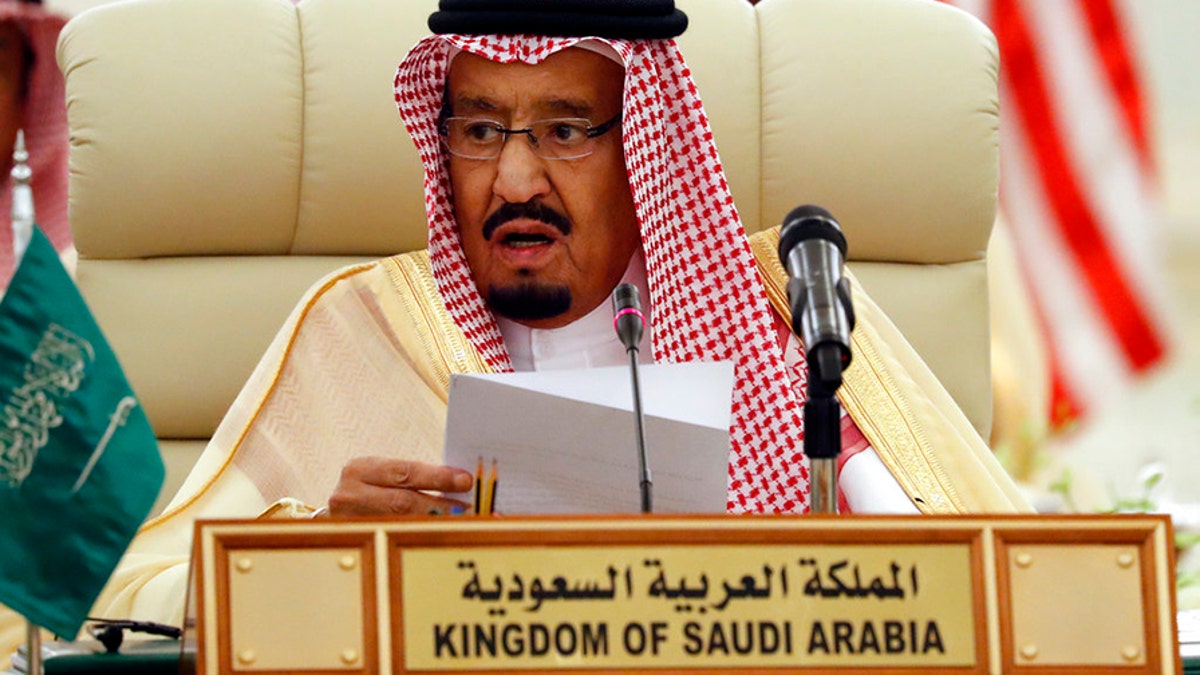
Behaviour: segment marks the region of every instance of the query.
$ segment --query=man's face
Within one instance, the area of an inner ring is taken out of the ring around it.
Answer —
[[[574,321],[604,302],[623,274],[639,240],[637,221],[626,173],[619,126],[593,140],[594,152],[578,159],[547,159],[537,156],[526,135],[510,135],[497,158],[481,160],[450,155],[449,165],[454,207],[465,254],[477,287],[494,311],[534,328],[556,328]],[[545,119],[586,118],[595,127],[621,112],[623,68],[606,57],[576,47],[555,53],[538,65],[497,63],[463,52],[452,61],[449,76],[449,96],[453,116],[490,119],[509,129],[523,129]]]

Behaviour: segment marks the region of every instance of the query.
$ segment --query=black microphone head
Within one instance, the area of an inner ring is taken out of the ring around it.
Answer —
[[[624,309],[636,309],[640,310],[640,294],[637,287],[633,284],[627,283],[622,283],[615,288],[612,295],[614,313],[619,312]]]
[[[626,350],[637,349],[643,334],[645,326],[645,318],[641,311],[640,296],[637,287],[628,283],[622,283],[617,286],[612,295],[614,318],[614,329]]]
[[[800,242],[816,238],[823,239],[834,244],[841,252],[843,260],[846,258],[848,249],[846,240],[836,219],[824,208],[814,205],[802,205],[792,210],[785,218],[782,225],[778,250],[782,264],[787,268],[789,252]]]

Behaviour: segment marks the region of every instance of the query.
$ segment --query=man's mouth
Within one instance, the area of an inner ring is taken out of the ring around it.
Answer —
[[[501,241],[502,244],[511,248],[522,249],[551,244],[554,240],[545,234],[533,232],[512,232],[503,237]]]
[[[496,260],[502,265],[524,276],[533,275],[556,260],[561,250],[558,245],[572,233],[572,223],[558,211],[539,202],[504,203],[485,220],[481,233],[485,241],[490,242]]]
[[[496,260],[512,270],[520,270],[522,275],[533,273],[549,264],[557,257],[558,248],[564,237],[561,231],[552,225],[540,221],[518,220],[508,222],[497,228],[491,240]]]

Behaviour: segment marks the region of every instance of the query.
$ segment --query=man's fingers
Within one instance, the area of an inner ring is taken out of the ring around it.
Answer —
[[[466,504],[428,492],[468,492],[473,484],[473,476],[469,472],[455,468],[381,457],[360,457],[350,461],[343,468],[339,482],[329,500],[328,505],[331,514],[341,516],[355,515],[426,514],[432,511],[449,512],[455,507],[466,508]]]
[[[412,490],[428,490],[444,492],[467,492],[473,487],[473,476],[467,471],[452,467],[434,465],[418,462],[378,457],[365,457],[352,460],[343,470],[343,478],[354,479],[366,484],[384,488],[402,488]]]
[[[342,516],[361,515],[421,515],[433,512],[448,513],[455,507],[466,508],[466,504],[458,501],[409,489],[382,487],[361,483],[353,490],[336,492],[330,497],[329,506],[331,514]]]

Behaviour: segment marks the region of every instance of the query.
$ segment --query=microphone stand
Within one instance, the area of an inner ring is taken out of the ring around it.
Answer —
[[[811,513],[837,514],[837,481],[836,460],[841,450],[841,408],[836,393],[842,382],[842,368],[840,350],[835,344],[819,344],[806,355],[808,375],[807,399],[804,408],[805,435],[804,440],[804,452],[809,459],[812,472],[811,491]]]
[[[809,460],[812,475],[810,509],[813,513],[837,514],[837,481],[836,460],[841,448],[841,412],[836,393],[842,382],[842,372],[851,360],[850,334],[855,322],[848,279],[841,274],[848,247],[840,227],[828,211],[812,204],[795,208],[786,218],[781,229],[779,246],[780,260],[790,276],[787,286],[793,332],[801,338],[805,348],[808,378],[807,398],[804,408],[804,451]]]
[[[652,482],[650,469],[648,463],[644,433],[644,418],[640,395],[640,388],[638,364],[638,350],[636,345],[628,347],[626,351],[630,358],[636,440],[638,453],[641,497],[641,513],[652,513]]]

